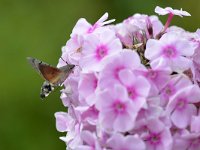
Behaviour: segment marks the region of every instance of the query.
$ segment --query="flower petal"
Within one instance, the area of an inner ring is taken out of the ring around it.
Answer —
[[[171,118],[171,119],[175,126],[177,126],[177,127],[182,129],[187,127],[189,124],[191,120],[191,116],[195,114],[193,113],[197,110],[196,109],[194,105],[191,105],[187,104],[183,110],[179,110],[175,109],[176,110],[172,113]]]

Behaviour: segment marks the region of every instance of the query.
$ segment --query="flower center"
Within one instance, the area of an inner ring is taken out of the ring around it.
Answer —
[[[163,51],[164,56],[165,56],[169,58],[174,58],[175,57],[177,53],[175,48],[171,46],[167,46],[169,47],[165,47]]]
[[[77,53],[81,53],[82,51],[82,47],[79,47],[76,51]]]
[[[153,134],[152,136],[151,134],[150,141],[152,144],[158,144],[160,141],[160,136],[157,134]]]
[[[157,76],[157,72],[153,70],[149,70],[147,74],[147,77],[151,79],[155,79]]]
[[[165,95],[169,96],[173,95],[174,91],[173,87],[171,85],[167,85],[164,90],[165,91]]]
[[[96,50],[96,55],[98,60],[100,60],[107,55],[108,49],[105,45],[101,45],[97,47]]]
[[[183,109],[187,103],[185,99],[179,99],[176,105],[176,108],[179,109]]]
[[[127,88],[128,94],[129,97],[134,100],[136,98],[137,94],[134,88],[132,86],[131,88]]]
[[[125,104],[119,101],[118,101],[114,103],[114,110],[118,113],[123,113],[124,112],[126,108]]]

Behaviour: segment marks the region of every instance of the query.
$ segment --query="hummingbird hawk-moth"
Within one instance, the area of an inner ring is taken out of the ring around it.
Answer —
[[[41,88],[40,97],[43,99],[49,95],[54,89],[55,87],[59,86],[63,85],[62,84],[66,79],[72,71],[75,66],[76,65],[70,64],[66,64],[68,65],[58,68],[54,67],[44,62],[37,59],[31,57],[27,57],[28,62],[32,65],[32,66],[44,79],[45,80]]]

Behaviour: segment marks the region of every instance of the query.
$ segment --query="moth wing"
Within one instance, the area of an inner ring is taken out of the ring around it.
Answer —
[[[59,80],[60,83],[58,84],[62,84],[73,70],[75,66],[76,65],[68,64],[59,68],[63,73],[63,74],[60,78],[60,82]]]
[[[60,78],[64,73],[62,70],[49,65],[50,64],[48,64],[37,59],[31,57],[27,57],[28,62],[29,62],[36,71],[46,80],[53,84],[57,84],[59,82]]]

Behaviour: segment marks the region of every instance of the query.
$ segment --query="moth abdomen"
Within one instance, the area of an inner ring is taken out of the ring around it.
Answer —
[[[54,89],[54,86],[50,83],[47,81],[45,81],[42,86],[41,88],[40,97],[43,99],[49,95]]]

